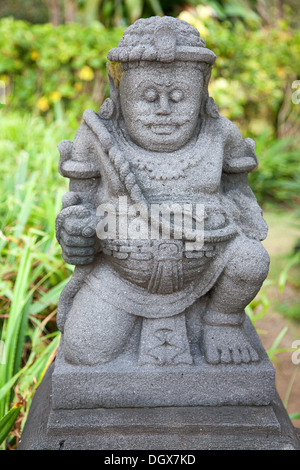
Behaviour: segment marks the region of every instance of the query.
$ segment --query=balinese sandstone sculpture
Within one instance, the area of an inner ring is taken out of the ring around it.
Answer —
[[[60,145],[61,157],[60,172],[70,179],[70,192],[65,196],[63,208],[57,219],[57,235],[66,261],[77,266],[74,276],[61,299],[58,325],[64,333],[64,353],[66,361],[75,364],[100,364],[113,360],[125,352],[137,321],[141,321],[141,337],[137,361],[161,364],[193,364],[194,358],[190,349],[186,324],[188,313],[198,299],[206,299],[201,318],[204,326],[199,346],[208,363],[250,363],[260,360],[244,331],[245,307],[256,295],[268,273],[269,257],[260,241],[266,237],[267,228],[255,198],[248,185],[247,172],[255,170],[258,164],[252,139],[243,139],[235,124],[219,115],[216,104],[208,94],[208,85],[215,54],[206,48],[196,29],[181,21],[172,18],[140,20],[127,29],[118,47],[108,53],[111,97],[105,101],[99,113],[88,110],[73,143],[64,141]],[[133,223],[120,214],[120,197],[124,211],[130,206],[133,217],[141,217],[140,204],[149,216],[149,228],[153,222],[153,206],[167,213],[172,230],[167,238],[154,239],[147,230],[134,231],[132,239],[126,230]],[[190,242],[180,217],[177,227],[172,226],[172,212],[185,215],[185,206],[193,209],[196,205],[204,210],[203,243],[186,251],[185,244]],[[114,224],[113,218],[119,217],[120,226],[112,239],[99,239],[97,233],[105,223]],[[108,219],[97,216],[108,203]]]
[[[73,275],[60,296],[57,321],[62,337],[57,357],[39,389],[24,431],[20,448],[162,449],[249,448],[298,448],[297,438],[275,389],[274,370],[251,322],[245,314],[245,307],[255,297],[268,273],[269,257],[261,242],[267,236],[267,227],[255,197],[248,184],[248,173],[256,169],[258,164],[252,138],[243,139],[236,125],[220,115],[213,99],[208,95],[208,85],[216,55],[206,47],[197,30],[183,21],[169,17],[140,19],[127,29],[117,47],[108,52],[111,94],[98,113],[88,110],[84,112],[83,121],[73,141],[62,141],[59,145],[60,156],[59,172],[70,180],[70,191],[64,196],[62,209],[56,220],[56,231],[65,261],[76,266]]]

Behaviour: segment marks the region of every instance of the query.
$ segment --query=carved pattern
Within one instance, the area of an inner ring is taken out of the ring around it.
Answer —
[[[184,315],[181,315],[169,318],[151,319],[144,319],[143,322],[141,337],[141,347],[139,361],[139,365],[153,364],[162,366],[163,365],[178,365],[180,364],[191,365],[193,361],[190,352]]]

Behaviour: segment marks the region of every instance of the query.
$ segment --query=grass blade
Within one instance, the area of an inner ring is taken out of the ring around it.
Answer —
[[[11,408],[0,421],[0,445],[1,445],[8,435],[10,431],[18,416],[22,406],[22,403],[19,403]]]
[[[17,363],[18,359],[17,354],[19,341],[22,341],[22,331],[21,327],[23,323],[22,319],[23,314],[27,314],[25,307],[25,303],[24,299],[28,289],[28,283],[31,264],[31,244],[29,239],[24,248],[23,255],[21,259],[20,265],[15,285],[13,298],[6,327],[2,334],[2,338],[5,343],[7,357],[7,361],[0,370],[0,385],[3,386],[6,382],[12,378],[17,367]],[[0,416],[3,416],[8,408],[10,399],[10,394],[7,393],[6,400],[2,399],[0,402]]]

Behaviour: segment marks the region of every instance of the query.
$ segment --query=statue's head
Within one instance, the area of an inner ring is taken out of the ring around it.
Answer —
[[[207,89],[212,66],[216,58],[215,54],[206,47],[197,30],[184,21],[169,17],[154,17],[138,20],[126,30],[117,47],[108,52],[109,61],[108,68],[111,81],[111,96],[120,119],[122,119],[126,130],[133,141],[138,145],[149,150],[160,152],[177,150],[187,144],[194,134],[199,120],[199,116],[207,113],[209,108],[212,115],[218,115],[216,107],[209,97]]]

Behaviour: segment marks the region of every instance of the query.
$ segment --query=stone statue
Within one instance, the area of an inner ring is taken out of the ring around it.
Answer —
[[[197,30],[183,21],[166,16],[138,20],[127,29],[117,48],[108,52],[111,95],[97,113],[88,109],[73,142],[60,142],[60,173],[70,179],[70,191],[63,197],[63,207],[56,221],[56,231],[65,261],[76,266],[73,275],[60,296],[57,320],[62,336],[55,362],[49,367],[32,403],[19,448],[30,449],[300,449],[299,440],[275,389],[275,372],[254,328],[244,309],[257,293],[268,273],[269,257],[261,243],[268,231],[254,195],[248,185],[248,172],[255,170],[258,163],[252,139],[243,139],[235,125],[219,115],[216,104],[208,94],[208,83],[216,55],[206,47]]]
[[[250,343],[242,326],[245,318],[244,308],[255,297],[268,273],[269,257],[260,241],[266,237],[267,227],[254,195],[248,185],[248,172],[255,170],[258,164],[254,149],[255,143],[250,138],[243,139],[236,126],[218,113],[217,106],[208,94],[208,83],[216,55],[208,49],[195,28],[179,19],[155,17],[138,21],[127,29],[117,48],[110,51],[108,68],[112,96],[104,102],[98,114],[88,109],[73,142],[63,141],[59,147],[61,154],[60,173],[70,179],[70,192],[65,195],[62,210],[57,219],[57,236],[66,262],[76,265],[75,274],[60,299],[58,325],[64,335],[64,357],[69,363],[94,365],[111,361],[124,353],[137,323],[141,323],[140,338],[137,342],[139,364],[193,364],[194,358],[190,345],[194,327],[187,317],[200,299],[203,307],[198,313],[204,326],[198,344],[208,363],[251,363],[259,360],[256,350]],[[97,208],[106,204],[118,208],[120,197],[131,206],[142,205],[151,211],[151,205],[202,205],[204,209],[204,239],[199,249],[185,250],[188,237],[183,228],[182,239],[169,238],[151,239],[151,235],[143,239],[121,238],[121,228],[114,239],[97,237],[97,225],[106,219],[97,215]]]

